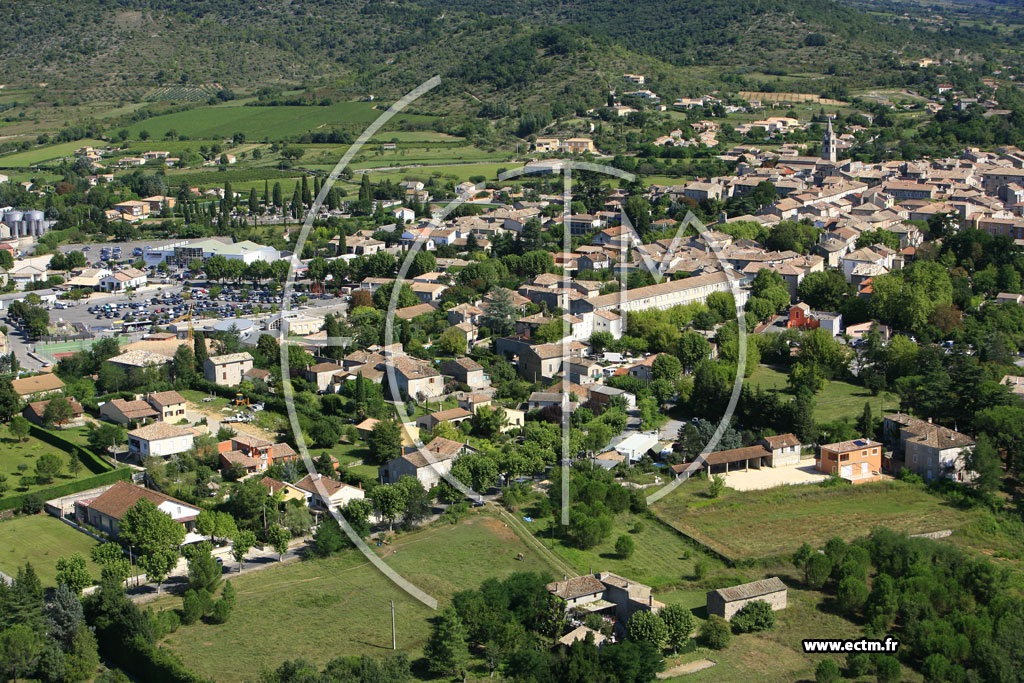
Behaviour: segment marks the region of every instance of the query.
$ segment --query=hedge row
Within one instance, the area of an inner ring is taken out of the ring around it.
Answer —
[[[88,469],[97,474],[109,471],[114,468],[109,463],[87,448],[69,440],[60,434],[32,424],[29,431],[31,435],[49,444],[77,456]]]
[[[40,496],[44,500],[53,499],[120,481],[125,481],[131,478],[132,470],[128,467],[123,467],[108,471],[94,476],[30,492],[11,495],[0,499],[0,510],[20,509],[26,497],[32,495]]]
[[[144,680],[153,683],[213,683],[212,679],[205,678],[188,669],[180,659],[169,651],[151,644],[140,638],[136,637],[114,647],[104,647],[104,653],[129,673],[135,675],[138,680]]]

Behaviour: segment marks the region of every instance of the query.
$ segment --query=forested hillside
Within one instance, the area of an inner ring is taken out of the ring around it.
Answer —
[[[46,82],[51,89],[103,88],[111,90],[218,83],[228,87],[290,83],[330,85],[357,94],[396,92],[436,72],[481,91],[528,86],[538,80],[585,78],[629,64],[750,68],[769,73],[796,68],[843,75],[849,79],[873,76],[893,65],[893,56],[957,47],[950,37],[885,14],[872,14],[827,0],[643,0],[629,4],[607,0],[564,2],[549,0],[468,0],[454,5],[440,0],[400,0],[385,3],[366,0],[267,0],[258,4],[239,0],[84,0],[75,3],[41,0],[31,3],[0,3],[0,21],[9,28],[0,49],[0,80],[11,86]],[[963,47],[984,47],[972,33]]]

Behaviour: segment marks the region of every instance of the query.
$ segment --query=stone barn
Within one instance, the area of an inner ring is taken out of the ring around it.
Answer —
[[[787,588],[777,576],[762,580],[707,592],[706,606],[708,615],[717,615],[725,619],[729,620],[748,603],[758,599],[766,602],[776,611],[787,608]]]

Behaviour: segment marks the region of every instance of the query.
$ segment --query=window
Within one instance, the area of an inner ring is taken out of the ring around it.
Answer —
[[[844,453],[839,455],[839,461],[843,462],[848,461],[850,457],[848,453]]]

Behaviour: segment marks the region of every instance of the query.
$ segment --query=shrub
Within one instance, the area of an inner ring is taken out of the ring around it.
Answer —
[[[840,671],[836,661],[830,658],[821,661],[818,665],[815,672],[815,679],[817,683],[837,683],[840,679]]]
[[[850,653],[846,661],[849,677],[854,678],[858,678],[867,675],[871,670],[872,661],[870,657],[867,653],[861,652],[859,653]]]
[[[655,613],[644,611],[636,611],[629,619],[627,626],[630,639],[639,642],[648,642],[652,644],[659,650],[664,648],[669,636],[668,628],[663,620]]]
[[[623,558],[629,558],[635,550],[635,544],[631,536],[624,534],[619,536],[615,544],[616,553]]]
[[[875,660],[875,672],[878,683],[899,683],[901,680],[901,671],[899,662],[896,658],[889,655],[880,655]]]
[[[23,498],[21,508],[22,513],[29,515],[35,515],[42,511],[44,504],[43,498],[38,493],[30,493]]]
[[[804,570],[804,583],[809,587],[815,589],[820,589],[831,574],[832,568],[832,563],[830,559],[824,555],[816,553],[807,561]]]
[[[631,533],[635,534],[639,534],[645,529],[644,525],[642,521],[637,521],[633,523],[633,524],[630,530]]]
[[[733,630],[738,633],[762,631],[772,629],[775,624],[775,615],[769,603],[763,600],[755,600],[748,603],[735,614],[731,622]]]
[[[188,625],[196,623],[203,615],[203,602],[198,594],[195,590],[189,589],[184,593],[181,619],[181,623]]]
[[[704,560],[700,559],[694,564],[693,573],[693,579],[696,581],[701,581],[707,576],[708,570],[707,564]]]
[[[719,650],[726,648],[729,644],[731,636],[731,631],[729,623],[717,615],[712,615],[702,626],[700,632],[700,640],[707,647],[712,649]]]
[[[213,623],[218,624],[226,623],[230,615],[232,609],[231,605],[224,599],[216,601],[213,607],[210,619]]]

